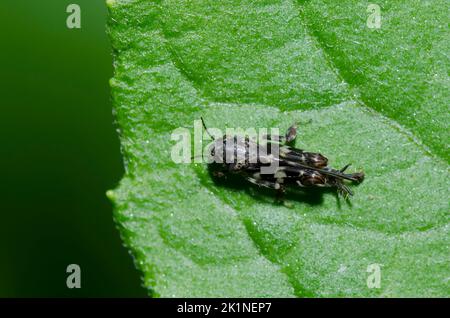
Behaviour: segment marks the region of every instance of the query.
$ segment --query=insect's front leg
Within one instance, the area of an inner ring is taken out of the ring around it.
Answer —
[[[286,132],[285,137],[285,141],[286,143],[290,143],[294,141],[296,139],[297,135],[297,129],[298,125],[299,124],[295,123],[289,127]]]
[[[253,177],[247,177],[247,180],[254,184],[268,188],[279,190],[281,189],[281,185],[279,183],[266,180],[260,179]],[[257,175],[256,173],[255,175]]]
[[[297,133],[298,123],[295,123],[289,127],[286,132],[284,136],[274,135],[266,135],[262,137],[267,140],[274,141],[282,143],[287,143],[287,144],[292,142],[296,139],[297,135]]]
[[[261,186],[269,188],[276,190],[276,195],[275,202],[278,203],[285,205],[285,206],[290,208],[293,206],[285,202],[285,198],[284,198],[286,191],[286,189],[284,185],[278,182],[259,179],[257,176],[260,175],[257,173],[253,175],[256,177],[248,177],[247,180],[259,186]]]
[[[285,199],[286,189],[284,186],[285,185],[280,184],[280,186],[276,193],[276,197],[275,202],[277,202],[283,204],[285,203]]]
[[[287,130],[285,136],[285,141],[286,143],[290,143],[294,141],[296,139],[297,135],[297,130],[299,123],[300,122],[296,122],[290,126]],[[312,118],[307,121],[302,123],[303,124],[308,124],[312,122]]]

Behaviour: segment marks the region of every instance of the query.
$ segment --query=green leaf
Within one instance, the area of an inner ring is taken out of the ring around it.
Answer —
[[[115,204],[115,217],[126,245],[130,248],[151,295],[165,297],[242,297],[367,296],[382,297],[405,296],[449,296],[448,130],[449,70],[447,21],[449,1],[379,1],[382,17],[380,29],[371,29],[366,26],[368,1],[307,1],[107,0],[110,14],[109,28],[115,56],[115,75],[111,82],[114,106],[126,165],[126,175],[117,189],[107,194]],[[304,122],[299,128],[297,147],[326,154],[333,166],[340,167],[351,162],[354,170],[364,169],[367,177],[348,204],[330,192],[289,197],[292,208],[274,204],[274,196],[251,186],[240,189],[214,184],[204,164],[175,164],[171,159],[171,132],[178,127],[192,128],[201,115],[211,127],[278,127],[283,130],[297,120]],[[381,264],[381,288],[367,288],[370,264]]]

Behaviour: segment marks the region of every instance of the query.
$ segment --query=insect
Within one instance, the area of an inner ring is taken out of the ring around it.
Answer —
[[[344,182],[346,180],[356,183],[362,182],[364,178],[364,172],[344,173],[350,164],[338,170],[328,166],[328,159],[320,153],[308,152],[288,145],[296,139],[297,133],[297,124],[291,125],[284,136],[266,135],[263,142],[255,142],[247,136],[224,136],[220,138],[214,138],[208,131],[203,118],[201,118],[204,129],[213,141],[208,150],[210,157],[210,165],[215,176],[224,177],[228,173],[239,175],[248,181],[259,186],[273,189],[277,191],[277,197],[281,198],[288,187],[321,187],[336,188],[338,192],[346,198],[354,194]],[[270,170],[271,165],[275,168]]]

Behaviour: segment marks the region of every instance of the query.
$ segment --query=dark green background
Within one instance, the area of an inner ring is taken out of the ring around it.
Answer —
[[[1,107],[0,126],[1,145],[0,150],[1,175],[0,184],[0,296],[64,296],[146,296],[131,258],[122,244],[112,219],[112,207],[105,195],[106,190],[115,187],[123,173],[119,144],[113,123],[108,81],[112,74],[111,48],[105,31],[106,7],[103,0],[39,0],[0,0],[1,65],[0,102]],[[72,263],[81,265],[82,288],[78,290],[66,288],[66,266]],[[66,28],[66,8],[71,2],[81,5],[81,30]]]

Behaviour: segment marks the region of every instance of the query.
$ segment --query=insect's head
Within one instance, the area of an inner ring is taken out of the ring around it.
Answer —
[[[209,131],[204,122],[203,118],[201,118],[203,126],[205,130],[209,136],[213,141],[208,147],[208,151],[209,157],[208,159],[210,164],[216,163],[223,166],[232,166],[238,169],[245,164],[245,152],[246,150],[245,139],[238,136],[230,135],[223,135],[222,137],[216,138]],[[243,156],[237,158],[238,154]]]

